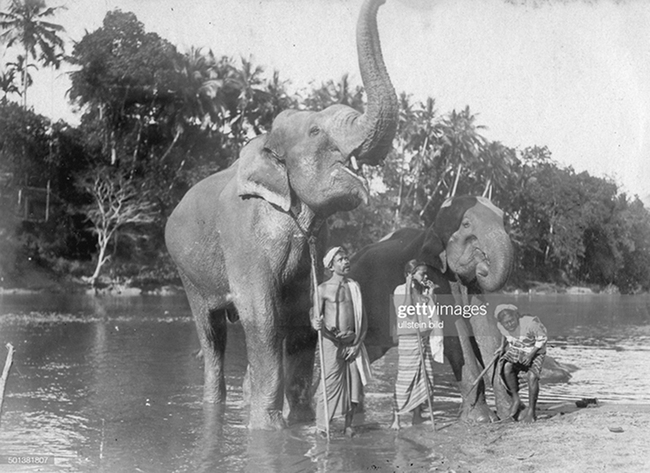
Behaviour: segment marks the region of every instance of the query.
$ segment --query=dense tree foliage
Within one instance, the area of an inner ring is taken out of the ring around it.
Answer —
[[[3,96],[0,100],[0,190],[3,201],[0,230],[0,277],[9,276],[28,258],[61,273],[99,277],[103,267],[113,276],[133,276],[150,270],[175,277],[162,238],[166,218],[190,186],[202,178],[231,164],[247,140],[270,129],[274,117],[285,108],[320,109],[339,102],[363,111],[363,88],[350,83],[348,76],[322,82],[292,95],[277,70],[270,74],[246,58],[217,57],[212,51],[192,48],[184,53],[155,33],[147,32],[134,14],[115,10],[107,14],[101,27],[76,42],[69,60],[77,67],[72,76],[71,100],[83,115],[79,127],[50,121],[8,100],[17,93],[16,69],[5,68],[0,76]],[[640,200],[621,193],[614,182],[557,165],[549,149],[540,145],[517,150],[486,138],[480,116],[469,108],[441,113],[432,97],[420,102],[402,92],[397,138],[383,166],[363,169],[371,188],[371,205],[330,217],[331,243],[343,243],[355,250],[403,226],[423,227],[432,223],[443,200],[454,194],[486,195],[505,210],[517,257],[513,284],[524,287],[538,280],[563,284],[590,284],[633,292],[650,289],[650,215]],[[28,188],[51,189],[50,219],[25,219],[17,197]]]

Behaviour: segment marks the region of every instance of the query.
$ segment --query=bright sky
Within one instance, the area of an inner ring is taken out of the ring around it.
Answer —
[[[415,99],[435,97],[440,113],[469,106],[487,128],[484,135],[512,147],[547,145],[558,162],[595,175],[612,177],[629,193],[647,196],[650,192],[650,0],[388,0],[379,12],[379,26],[385,60],[396,90],[412,93]],[[271,70],[276,69],[298,89],[340,77],[348,71],[354,83],[360,83],[355,50],[355,24],[361,0],[50,0],[47,4],[68,6],[54,20],[65,26],[69,38],[79,41],[86,31],[98,29],[107,10],[115,8],[134,12],[148,31],[155,31],[185,51],[191,46],[212,48],[217,55],[243,56]],[[35,76],[36,84],[29,93],[29,103],[40,113],[75,122],[64,95],[70,83],[62,72],[44,71]],[[0,0],[3,10],[10,0]]]

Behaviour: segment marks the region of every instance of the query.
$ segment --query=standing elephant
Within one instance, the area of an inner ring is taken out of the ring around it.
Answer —
[[[310,259],[308,238],[318,233],[327,217],[336,212],[354,209],[368,198],[367,182],[358,175],[359,163],[375,165],[385,157],[391,145],[397,126],[397,98],[383,62],[375,17],[383,0],[364,0],[357,26],[357,43],[361,76],[368,96],[366,112],[362,114],[348,106],[334,105],[320,112],[287,110],[277,115],[270,132],[254,138],[242,149],[239,159],[230,167],[203,180],[190,189],[168,219],[165,235],[167,247],[178,268],[194,317],[204,359],[204,401],[213,403],[225,401],[224,360],[227,312],[236,309],[244,328],[248,350],[251,405],[249,427],[255,429],[276,429],[284,427],[282,413],[284,395],[289,403],[290,418],[297,419],[312,415],[309,396],[316,338],[309,321],[310,295]]]
[[[410,228],[401,229],[362,249],[352,257],[350,277],[359,282],[369,319],[369,327],[365,343],[372,361],[380,357],[394,344],[391,334],[390,296],[396,286],[404,283],[403,270],[405,263],[412,259],[423,261],[437,269],[432,276],[440,301],[469,303],[473,294],[496,291],[504,286],[509,276],[513,260],[513,248],[504,226],[503,212],[486,198],[461,195],[444,201],[433,225],[425,230]],[[481,367],[476,358],[488,362],[499,345],[500,337],[493,317],[478,315],[470,317],[471,331],[463,317],[451,315],[443,318],[445,333],[445,354],[451,364],[463,398],[461,418],[467,420],[487,421],[495,416],[486,404],[483,383],[473,390],[470,386],[480,373]],[[507,413],[509,397],[503,387],[495,383],[495,390],[499,415]]]

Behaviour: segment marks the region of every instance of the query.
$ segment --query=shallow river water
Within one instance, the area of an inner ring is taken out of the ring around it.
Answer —
[[[0,428],[0,471],[100,471],[111,472],[280,471],[284,472],[431,471],[436,455],[388,429],[391,418],[391,399],[397,359],[395,349],[373,365],[375,378],[367,389],[365,413],[354,418],[360,435],[351,440],[337,436],[328,444],[312,435],[312,424],[297,424],[281,432],[249,432],[246,428],[246,410],[242,404],[242,380],[246,365],[245,339],[240,325],[230,325],[226,358],[228,400],[223,410],[202,405],[202,366],[195,356],[199,344],[185,296],[94,297],[78,295],[0,294],[0,363],[4,364],[6,342],[15,345],[14,363],[6,385]],[[585,295],[507,296],[523,310],[539,316],[550,331],[549,354],[558,361],[578,366],[569,383],[543,384],[539,401],[545,405],[596,396],[602,402],[650,404],[650,303],[647,297]],[[437,419],[454,420],[460,399],[448,365],[437,365],[434,409]],[[9,464],[11,457],[45,456],[46,466]]]

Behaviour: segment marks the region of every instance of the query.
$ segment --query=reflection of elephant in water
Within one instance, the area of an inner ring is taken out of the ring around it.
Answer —
[[[433,225],[425,230],[407,228],[396,231],[380,241],[365,247],[353,256],[350,276],[361,284],[364,305],[369,317],[367,338],[365,342],[372,360],[379,358],[394,344],[391,335],[390,296],[396,286],[404,283],[403,268],[408,260],[415,259],[426,262],[438,269],[432,276],[440,302],[445,301],[445,295],[455,294],[454,300],[467,302],[472,295],[499,290],[507,282],[513,260],[513,248],[504,226],[503,212],[486,199],[480,197],[462,196],[447,200],[442,206]],[[471,385],[482,369],[476,358],[489,362],[498,346],[500,337],[493,317],[477,316],[470,317],[471,331],[463,317],[443,317],[445,333],[445,353],[459,382],[463,403],[461,419],[487,420],[494,416],[485,403],[483,382],[472,391]],[[495,391],[499,414],[507,412],[509,397],[503,387],[495,383]]]
[[[283,399],[287,395],[292,419],[312,415],[309,394],[316,339],[309,322],[309,279],[310,261],[307,236],[316,231],[328,216],[339,210],[351,210],[367,199],[367,183],[356,174],[358,163],[377,164],[387,153],[395,133],[397,118],[397,99],[384,65],[379,44],[376,16],[381,0],[365,0],[356,29],[361,75],[369,99],[364,115],[347,106],[334,105],[320,112],[284,111],[274,121],[272,131],[254,139],[243,148],[239,159],[228,169],[208,177],[191,188],[169,218],[165,235],[168,249],[178,267],[196,323],[204,360],[204,402],[221,402],[225,401],[224,361],[227,311],[236,308],[244,328],[248,349],[251,411],[250,428],[280,428],[285,424],[282,417]]]

